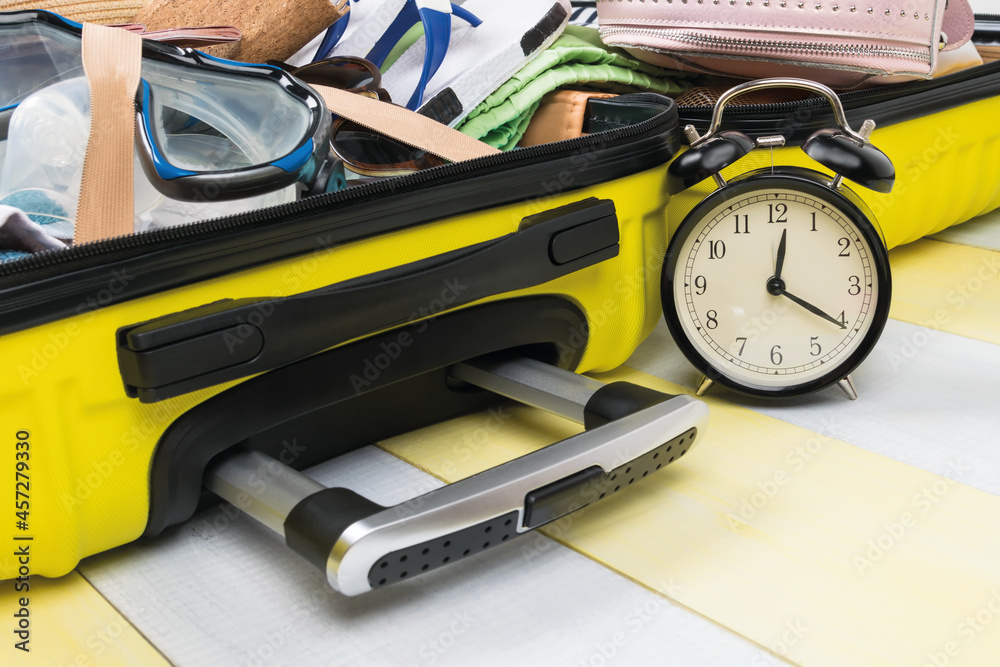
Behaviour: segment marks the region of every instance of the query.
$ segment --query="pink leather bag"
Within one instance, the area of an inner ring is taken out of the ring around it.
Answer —
[[[894,82],[918,78],[930,78],[935,72],[941,52],[956,49],[969,40],[975,21],[967,0],[597,0],[601,37],[607,45],[624,47],[637,58],[661,66],[737,77],[792,76],[810,79],[843,89],[866,83]]]

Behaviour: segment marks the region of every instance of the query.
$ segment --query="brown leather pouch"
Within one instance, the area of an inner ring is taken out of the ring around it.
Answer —
[[[607,93],[567,90],[555,90],[545,95],[530,122],[518,146],[523,147],[558,141],[582,136],[587,101],[592,98],[606,99],[616,95]]]

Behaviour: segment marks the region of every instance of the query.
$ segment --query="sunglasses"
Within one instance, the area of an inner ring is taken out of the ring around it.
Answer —
[[[370,177],[384,177],[402,175],[447,164],[446,160],[371,130],[345,118],[335,117],[331,129],[331,150],[353,173]],[[371,61],[357,57],[335,57],[298,67],[277,61],[267,63],[281,68],[308,84],[328,86],[391,103],[391,96],[381,85],[381,72]]]
[[[384,101],[391,102],[390,94],[381,86],[381,72],[372,62],[363,58],[343,56],[326,59],[297,67],[277,60],[268,60],[267,64],[281,69],[308,84],[332,87]]]

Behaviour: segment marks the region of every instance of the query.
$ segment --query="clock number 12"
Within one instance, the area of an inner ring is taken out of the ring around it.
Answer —
[[[787,205],[783,203],[776,204],[768,204],[769,214],[769,218],[768,223],[787,223]],[[777,218],[775,217],[775,213],[777,213]]]

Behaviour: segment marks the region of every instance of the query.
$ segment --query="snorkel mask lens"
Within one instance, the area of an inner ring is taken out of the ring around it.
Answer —
[[[80,38],[43,22],[35,21],[13,20],[20,16],[37,14],[33,12],[16,12],[0,15],[0,60],[3,64],[3,75],[0,79],[0,111],[8,113],[28,96],[40,89],[63,80],[83,75],[81,55]]]
[[[269,183],[287,184],[308,175],[307,171],[316,168],[311,162],[327,151],[316,143],[329,135],[325,110],[318,104],[308,105],[269,78],[257,80],[200,68],[197,78],[181,75],[177,66],[146,58],[143,63],[139,105],[141,110],[139,138],[145,149],[140,156],[147,173],[161,191],[176,198],[238,197],[267,188]],[[305,88],[286,78],[289,84],[304,92]],[[262,71],[275,71],[261,66]]]

